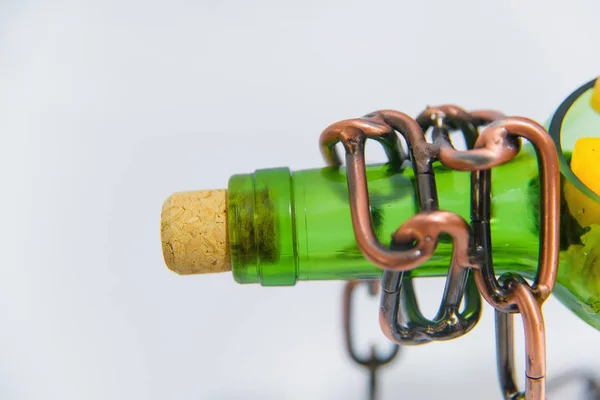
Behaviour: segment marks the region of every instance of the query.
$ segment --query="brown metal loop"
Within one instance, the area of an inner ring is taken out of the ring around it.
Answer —
[[[560,177],[558,159],[555,147],[550,136],[540,125],[528,119],[517,117],[512,117],[494,123],[487,128],[482,135],[491,132],[486,138],[477,141],[476,146],[485,147],[496,132],[504,132],[502,136],[518,136],[523,137],[532,143],[537,153],[541,186],[540,254],[537,272],[531,290],[541,304],[549,297],[554,285],[558,266],[560,197],[559,193]],[[491,170],[479,170],[472,173],[472,224],[474,235],[474,247],[480,258],[481,268],[475,272],[475,277],[481,293],[488,303],[502,312],[515,312],[516,307],[496,280],[493,266],[490,227],[491,209]]]
[[[412,155],[412,164],[418,181],[420,175],[433,174],[432,163],[435,155],[431,145],[426,142],[423,131],[417,122],[412,118],[406,114],[395,110],[380,110],[369,114],[366,116],[383,121],[390,126],[392,130],[397,132],[403,136],[407,143],[409,151]]]
[[[376,118],[371,118],[367,117],[352,119],[340,121],[329,126],[321,133],[320,140],[320,145],[322,153],[327,165],[332,166],[341,166],[342,162],[335,150],[335,145],[341,142],[348,154],[359,150],[358,145],[363,144],[366,139],[372,139],[380,143],[384,149],[389,162],[394,168],[399,169],[405,156],[395,133],[384,121]]]
[[[525,398],[527,400],[545,400],[546,353],[545,334],[545,326],[540,304],[530,289],[528,284],[519,275],[507,274],[501,277],[501,281],[506,288],[506,291],[515,303],[522,317],[525,337],[526,367],[525,366],[526,386],[524,393],[519,391],[514,374],[515,369],[514,358],[514,339],[513,314],[505,313],[499,310],[495,310],[497,351],[497,362],[500,386],[505,399],[510,400]]]
[[[508,130],[504,119],[493,122],[485,128],[475,143],[474,149],[470,150],[460,151],[445,143],[441,143],[438,156],[440,161],[446,166],[452,169],[462,171],[470,171],[488,169],[507,162],[513,159],[518,153],[520,149],[520,139]]]
[[[355,289],[361,284],[365,284],[369,289],[370,296],[376,296],[379,291],[379,281],[374,280],[372,281],[349,281],[345,284],[343,296],[343,320],[345,336],[345,342],[347,351],[354,362],[366,368],[369,372],[369,400],[375,400],[377,397],[377,370],[395,359],[399,353],[400,348],[397,344],[393,344],[390,351],[384,356],[378,356],[375,345],[371,345],[370,350],[370,355],[367,357],[362,357],[357,353],[353,344],[352,323],[352,312],[353,304],[352,299]]]
[[[324,156],[330,165],[341,165],[333,149],[336,143],[341,142],[346,150],[346,162],[350,207],[353,228],[358,246],[368,260],[385,269],[402,266],[406,269],[415,268],[424,257],[429,258],[432,254],[423,254],[421,250],[417,248],[400,251],[392,251],[378,240],[373,229],[371,218],[368,185],[366,176],[365,147],[366,138],[381,138],[393,134],[395,130],[403,134],[410,146],[419,140],[426,144],[419,126],[411,117],[399,112],[392,111],[371,113],[363,118],[342,121],[329,126],[321,135],[320,141]]]
[[[453,239],[453,250],[452,254],[451,265],[455,270],[473,268],[477,268],[476,264],[471,263],[468,252],[469,251],[470,231],[469,226],[463,218],[456,214],[446,211],[434,210],[436,211],[422,211],[416,214],[399,227],[397,231],[392,235],[393,242],[397,245],[411,245],[413,242],[423,256],[415,261],[419,264],[425,263],[435,251],[438,238],[441,233],[448,233]],[[388,270],[395,271],[407,271],[408,269],[401,265],[388,267]]]
[[[424,133],[430,128],[448,128],[461,131],[465,140],[466,146],[469,149],[473,148],[478,136],[476,126],[473,122],[473,116],[463,109],[455,105],[443,105],[439,106],[428,106],[416,119]],[[434,131],[434,144],[438,144],[443,147],[448,146],[452,146],[449,139],[446,135],[436,136]]]

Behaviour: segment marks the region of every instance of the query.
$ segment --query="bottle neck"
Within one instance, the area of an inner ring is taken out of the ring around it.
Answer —
[[[228,235],[232,270],[234,278],[238,283],[259,283],[264,286],[286,286],[295,284],[297,267],[297,250],[291,176],[289,169],[284,168],[258,170],[252,174],[235,175],[230,178],[228,188]]]

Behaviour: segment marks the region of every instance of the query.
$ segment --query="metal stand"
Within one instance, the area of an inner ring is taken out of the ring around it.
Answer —
[[[412,346],[458,338],[473,329],[479,320],[482,296],[496,311],[498,373],[503,399],[545,400],[546,396],[546,356],[545,329],[541,306],[551,293],[557,273],[559,242],[559,164],[554,143],[542,126],[528,119],[516,117],[505,118],[502,114],[489,110],[468,112],[455,105],[429,107],[415,119],[401,112],[390,110],[377,111],[360,118],[342,121],[329,126],[321,135],[320,142],[327,165],[340,166],[341,162],[334,145],[341,143],[345,151],[351,215],[356,240],[365,257],[384,270],[381,282],[380,322],[382,331],[391,342],[397,345]],[[509,162],[519,153],[521,136],[532,143],[537,153],[541,186],[540,254],[537,273],[532,285],[516,274],[505,274],[498,279],[494,273],[490,231],[491,189],[491,175],[494,167]],[[389,246],[380,242],[373,231],[366,174],[365,145],[367,139],[373,139],[382,144],[392,166],[400,168],[402,163],[411,162],[414,171],[420,211],[397,229]],[[412,281],[411,271],[423,264],[434,254],[439,234],[449,234],[453,240],[453,253],[439,311],[432,319],[425,318],[419,309]],[[471,172],[471,219],[470,224],[458,215],[439,209],[433,165],[439,161],[448,168]],[[373,348],[369,360],[357,357],[352,344],[351,323],[351,295],[358,282],[349,282],[344,292],[344,317],[348,352],[353,360],[370,371],[369,399],[375,399],[377,384],[376,373],[379,367],[388,363],[398,354],[398,346],[387,357],[377,358]],[[517,312],[523,318],[526,352],[526,388],[518,390],[513,374],[513,316]],[[449,133],[455,130],[461,131],[468,149],[460,152],[453,147]],[[410,154],[404,154],[400,145],[398,133],[406,140]],[[431,128],[432,142],[425,140],[425,134]],[[595,379],[593,392],[598,393]],[[459,312],[461,301],[466,305]]]

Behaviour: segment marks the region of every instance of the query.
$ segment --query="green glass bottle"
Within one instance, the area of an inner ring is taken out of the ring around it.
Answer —
[[[227,205],[227,227],[232,273],[238,283],[258,283],[264,286],[294,285],[297,281],[328,280],[378,279],[383,271],[365,259],[357,246],[351,222],[346,175],[343,167],[329,167],[292,172],[286,168],[264,169],[253,173],[232,176],[228,184]],[[565,100],[546,126],[559,149],[562,179],[561,241],[559,274],[554,294],[570,309],[589,324],[600,330],[600,184],[600,110],[596,111],[592,105],[600,89],[595,90],[593,81],[580,88]],[[532,278],[537,267],[539,243],[539,180],[536,154],[531,145],[525,143],[518,156],[510,162],[494,169],[492,187],[492,218],[491,223],[494,266],[497,273],[513,271]],[[389,243],[393,232],[418,211],[413,171],[409,166],[399,171],[386,164],[367,166],[371,213],[375,231],[381,243]],[[450,170],[437,163],[435,172],[440,208],[457,213],[468,221],[470,216],[470,173]],[[441,240],[433,258],[413,271],[413,276],[446,276],[452,247],[452,242]]]

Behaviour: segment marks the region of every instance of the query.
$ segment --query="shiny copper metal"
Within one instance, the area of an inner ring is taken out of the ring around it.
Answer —
[[[469,332],[479,318],[480,294],[496,309],[499,376],[505,397],[512,399],[520,396],[514,380],[512,313],[521,312],[525,329],[527,360],[525,397],[530,400],[545,398],[545,336],[541,305],[551,293],[556,276],[559,243],[559,173],[557,153],[551,138],[540,125],[528,119],[517,117],[506,118],[494,111],[482,110],[469,113],[456,106],[447,105],[427,108],[415,121],[401,112],[389,110],[377,111],[359,119],[342,121],[327,128],[321,135],[321,145],[325,158],[330,165],[342,165],[334,146],[341,141],[345,149],[352,221],[356,240],[365,257],[383,269],[380,323],[383,331],[394,343],[419,344],[434,340],[448,340]],[[521,137],[530,141],[537,152],[541,183],[541,215],[540,260],[535,279],[531,287],[523,278],[510,274],[496,279],[493,267],[490,229],[492,168],[512,160],[519,153]],[[398,163],[406,159],[394,138],[396,133],[402,134],[407,142],[415,175],[417,194],[421,211],[403,224],[393,235],[391,247],[384,246],[374,235],[370,215],[364,151],[367,137],[382,142],[391,162]],[[433,320],[425,319],[419,310],[412,284],[411,271],[428,260],[435,252],[438,237],[441,232],[450,234],[454,242],[452,258],[441,307]],[[461,218],[451,213],[439,210],[432,162],[437,160],[452,169],[472,172],[471,227]],[[454,129],[461,129],[468,149],[456,150],[451,142],[449,132]],[[424,134],[431,127],[433,143],[427,143]],[[457,311],[463,297],[467,304],[462,314]],[[488,125],[478,137],[478,127]],[[472,269],[474,278],[466,272]]]
[[[364,118],[345,120],[331,125],[322,132],[320,139],[322,152],[328,165],[337,166],[342,164],[334,150],[337,143],[342,143],[346,152],[347,177],[349,186],[351,214],[355,236],[359,247],[367,259],[385,269],[399,271],[408,271],[421,264],[433,255],[434,248],[426,243],[417,243],[417,247],[401,251],[391,251],[377,239],[373,230],[369,207],[368,186],[366,177],[365,148],[365,140],[369,138],[391,142],[391,136],[397,132],[405,137],[412,155],[413,166],[418,186],[418,196],[423,209],[437,209],[437,194],[435,188],[432,163],[439,153],[439,147],[426,142],[421,128],[418,123],[406,114],[393,110],[383,110],[368,114]],[[448,105],[448,109],[459,115],[458,107]],[[390,159],[399,160],[400,156],[388,155]],[[472,136],[469,132],[465,137]]]
[[[469,226],[463,218],[456,214],[446,211],[437,210],[435,211],[423,211],[417,214],[401,225],[398,229],[392,236],[394,243],[399,244],[407,244],[414,241],[421,243],[425,254],[434,254],[437,243],[437,239],[441,233],[448,233],[453,239],[453,249],[451,265],[455,270],[471,268],[476,268],[477,264],[472,264],[468,254],[470,238],[470,231]],[[403,266],[399,266],[398,271],[404,271]],[[420,259],[420,264],[427,261],[427,259]],[[388,269],[395,272],[396,268],[393,267]]]
[[[332,125],[323,131],[320,138],[321,148],[326,161],[330,165],[338,167],[341,163],[334,150],[336,144],[341,142],[346,152],[346,159],[347,177],[350,196],[350,208],[353,227],[358,246],[368,260],[385,269],[393,268],[407,270],[414,268],[432,255],[430,247],[419,244],[416,248],[408,249],[404,251],[392,251],[378,240],[373,229],[371,218],[366,174],[365,149],[365,142],[368,137],[377,140],[384,138],[389,142],[391,137],[397,131],[403,135],[414,153],[415,148],[427,151],[426,144],[421,130],[417,123],[407,115],[396,111],[383,111],[370,114],[362,118],[342,121]],[[431,172],[431,166],[429,162],[415,167],[417,174]],[[388,155],[390,159],[399,160],[400,156]]]
[[[415,119],[425,133],[429,128],[446,126],[451,129],[460,130],[463,134],[467,149],[472,149],[478,136],[477,127],[472,114],[455,105],[442,105],[440,106],[428,107]],[[446,139],[442,141],[445,145],[450,144],[448,138],[440,138],[437,140],[434,136],[434,143],[440,143],[440,139]]]
[[[516,137],[509,135],[502,125],[502,121],[490,125],[484,130],[478,139],[473,150],[461,151],[456,150],[448,145],[442,144],[439,151],[439,160],[448,167],[456,170],[465,171],[469,171],[487,169],[503,164],[513,159],[520,150],[520,142]]]
[[[477,137],[477,131],[468,113],[456,106],[441,106],[436,108],[430,108],[431,125],[442,130],[434,134],[434,144],[428,144],[421,128],[417,122],[405,114],[394,110],[384,110],[371,113],[360,119],[347,120],[331,125],[321,134],[321,146],[328,165],[340,165],[341,163],[334,150],[336,144],[341,142],[346,152],[347,175],[350,192],[351,213],[356,240],[365,257],[386,270],[382,281],[384,285],[380,311],[380,323],[385,334],[396,343],[409,344],[418,344],[434,340],[447,340],[464,334],[474,327],[480,316],[480,298],[473,279],[468,279],[468,268],[473,267],[469,262],[467,250],[469,238],[468,227],[465,222],[447,213],[435,213],[438,207],[432,163],[439,156],[441,145],[452,147],[444,128],[461,129],[467,145],[472,147]],[[391,250],[379,242],[373,232],[369,209],[368,190],[364,157],[365,140],[369,138],[390,140],[395,132],[402,133],[408,144],[417,183],[417,193],[421,209],[431,213],[415,216],[405,224],[393,237],[395,243],[416,242],[414,246],[407,246],[402,250]],[[409,271],[427,261],[434,253],[439,233],[433,228],[429,235],[419,236],[420,229],[413,228],[420,224],[424,226],[437,227],[454,236],[455,249],[440,309],[434,320],[429,320],[414,310],[418,307]],[[467,285],[464,312],[457,312]],[[479,119],[488,118],[495,113],[483,111]],[[411,307],[412,312],[401,312]],[[445,218],[448,224],[439,224]]]
[[[476,112],[476,117],[455,106],[428,107],[417,119],[424,132],[430,127],[436,127],[442,122],[450,126],[460,126],[463,130],[468,149],[463,151],[456,150],[445,136],[434,138],[434,143],[439,145],[437,157],[444,165],[456,170],[468,171],[488,169],[511,160],[518,152],[520,148],[520,142],[517,137],[510,135],[503,129],[493,128],[493,121],[503,116],[495,111],[483,110]],[[492,123],[479,137],[472,133],[476,129],[475,126],[488,124]],[[476,141],[468,140],[474,137],[478,138]],[[468,145],[473,141],[473,146]]]
[[[385,271],[382,280],[382,292],[379,315],[381,331],[392,341],[404,345],[417,345],[435,341],[451,340],[467,333],[476,325],[480,317],[481,301],[474,280],[468,276],[468,269],[477,267],[470,263],[467,250],[469,243],[469,227],[461,217],[453,213],[437,210],[435,211],[425,211],[415,215],[399,228],[393,236],[393,242],[397,245],[417,241],[432,247],[433,252],[440,233],[444,232],[450,234],[454,242],[452,259],[438,314],[431,320],[424,317],[419,309],[410,273],[404,272]],[[465,306],[463,310],[458,310],[464,297]]]
[[[378,383],[377,374],[379,368],[393,361],[399,353],[400,348],[397,344],[392,345],[391,350],[383,357],[377,354],[375,345],[370,345],[370,357],[363,357],[358,354],[354,346],[352,325],[353,293],[360,284],[365,284],[369,289],[370,296],[376,296],[379,291],[379,281],[348,281],[345,285],[343,295],[343,321],[345,336],[345,342],[347,351],[353,361],[359,365],[368,369],[369,373],[369,400],[375,400],[377,396]]]
[[[450,213],[439,212],[432,163],[437,157],[439,145],[427,143],[422,130],[416,121],[403,113],[391,110],[384,110],[369,114],[361,119],[347,120],[331,125],[321,134],[321,144],[326,161],[331,165],[341,165],[334,151],[335,144],[342,142],[346,153],[346,159],[351,211],[356,240],[364,255],[373,262],[387,269],[382,280],[384,287],[380,310],[380,323],[385,334],[396,343],[409,344],[419,344],[435,340],[448,340],[465,334],[475,326],[479,318],[481,305],[474,280],[468,278],[468,268],[473,267],[469,262],[467,254],[469,239],[468,226],[464,220]],[[396,244],[417,242],[401,251],[397,249],[391,250],[379,242],[373,233],[369,209],[368,190],[364,157],[365,142],[367,138],[388,138],[396,132],[402,134],[407,141],[417,182],[417,193],[421,209],[427,211],[410,219],[392,237]],[[455,250],[440,308],[434,320],[427,319],[418,311],[418,306],[409,271],[427,261],[435,251],[438,236],[441,232],[450,233],[455,239]],[[473,145],[478,133],[474,126],[467,120],[468,114],[455,106],[443,106],[445,112],[454,118],[448,125],[463,129],[466,143]],[[467,287],[466,308],[461,312],[457,311]],[[419,236],[425,226],[431,228],[427,235]],[[412,312],[401,312],[411,307]]]
[[[525,336],[525,347],[526,359],[525,376],[526,387],[524,394],[526,400],[545,400],[546,354],[545,327],[540,304],[527,283],[521,278],[515,275],[506,275],[504,282],[522,317]],[[508,400],[517,398],[521,395],[514,374],[514,356],[513,315],[496,309],[495,314],[496,324],[497,358],[499,378],[504,398]]]
[[[395,166],[400,165],[403,160],[404,156],[401,146],[394,131],[384,122],[375,118],[356,118],[335,123],[329,126],[320,136],[321,150],[326,163],[331,166],[341,166],[342,162],[335,150],[335,145],[341,141],[347,153],[353,153],[359,151],[358,145],[364,146],[364,141],[368,138],[375,140],[381,144],[385,151],[389,162]]]
[[[487,110],[476,111],[468,114],[458,107],[452,106],[427,107],[417,119],[424,131],[430,127],[439,127],[439,120],[446,120],[455,125],[464,127],[490,124],[476,140],[473,150],[459,151],[454,149],[445,135],[439,135],[436,142],[439,146],[438,158],[444,164],[452,169],[473,171],[473,225],[484,223],[488,227],[474,226],[474,229],[483,228],[489,230],[490,210],[489,204],[482,204],[484,196],[489,196],[491,189],[491,171],[485,171],[507,162],[516,156],[520,148],[520,136],[528,139],[534,146],[538,154],[542,184],[542,208],[540,262],[533,288],[534,294],[543,302],[549,295],[555,282],[559,246],[558,225],[559,201],[559,181],[558,156],[551,137],[540,125],[528,119],[517,117],[503,118],[502,114]],[[505,311],[515,311],[515,305],[507,303],[505,295],[495,279],[491,259],[483,262],[488,267],[475,274],[481,293],[487,301]],[[485,247],[491,250],[491,241],[488,232],[485,236],[490,243]],[[482,251],[484,257],[489,257],[492,251]],[[475,248],[484,248],[482,244]],[[486,217],[482,219],[484,213]]]
[[[380,306],[380,325],[383,331],[392,341],[406,345],[426,343],[433,340],[449,340],[468,333],[480,319],[481,301],[479,293],[473,278],[469,276],[467,268],[473,267],[468,259],[469,231],[466,222],[454,214],[437,212],[440,218],[426,218],[421,216],[430,216],[428,210],[436,210],[438,206],[434,177],[431,162],[437,158],[441,144],[452,148],[449,133],[450,129],[460,129],[468,149],[473,146],[477,138],[479,125],[490,123],[491,118],[502,116],[492,111],[480,111],[475,118],[459,107],[452,105],[429,107],[422,115],[419,123],[423,133],[433,126],[433,144],[426,143],[423,136],[410,138],[409,147],[420,150],[413,153],[412,159],[415,169],[421,167],[422,174],[417,174],[417,193],[422,212],[403,225],[393,237],[393,243],[437,243],[438,229],[451,234],[454,242],[452,259],[441,303],[437,315],[431,320],[424,317],[421,312],[416,298],[411,271],[399,273],[385,270],[382,280],[383,291]],[[463,296],[465,305],[463,311],[458,309]],[[388,111],[384,115],[394,115]]]
[[[489,131],[488,139],[478,139],[476,146],[481,146],[498,132],[503,131],[507,135],[519,136],[528,139],[537,151],[541,186],[541,207],[540,252],[538,268],[532,287],[532,291],[541,304],[550,295],[557,275],[559,246],[560,176],[558,158],[552,139],[543,127],[531,120],[518,117],[510,117],[492,124],[482,133],[482,137]],[[476,168],[472,175],[472,224],[474,236],[474,247],[479,256],[482,267],[474,273],[480,291],[485,300],[497,309],[506,312],[516,312],[516,306],[496,279],[493,268],[490,227],[491,209],[491,170],[480,170]]]
[[[510,135],[525,137],[533,144],[538,156],[541,183],[542,209],[541,216],[540,259],[535,280],[531,287],[523,278],[510,274],[506,275],[497,280],[493,268],[490,225],[491,211],[491,170],[479,167],[472,168],[472,214],[473,246],[480,260],[481,268],[475,270],[474,275],[481,294],[496,310],[497,359],[500,383],[505,399],[517,399],[524,395],[527,400],[545,400],[545,336],[541,305],[550,294],[554,284],[558,265],[559,233],[559,174],[557,154],[549,136],[543,128],[531,120],[512,117],[493,123],[485,130],[475,144],[477,148],[494,148],[488,143],[498,141],[510,146]],[[509,312],[521,312],[525,332],[526,352],[526,388],[524,394],[518,391],[514,375],[513,338],[513,317]],[[505,162],[502,156],[498,156],[500,163]],[[490,165],[496,165],[496,161],[491,160]]]

